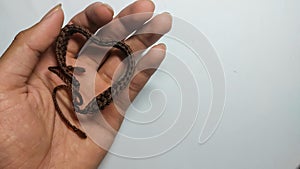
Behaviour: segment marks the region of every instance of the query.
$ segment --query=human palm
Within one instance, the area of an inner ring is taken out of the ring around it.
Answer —
[[[57,114],[52,101],[52,92],[55,86],[63,83],[56,75],[48,71],[48,67],[56,65],[55,54],[53,44],[59,32],[63,22],[63,13],[60,7],[57,7],[51,11],[37,24],[31,28],[18,34],[13,43],[3,55],[0,60],[0,75],[2,78],[0,85],[0,168],[96,168],[104,157],[107,150],[98,146],[90,138],[84,139],[80,138],[66,126]],[[135,35],[125,41],[135,51],[146,49],[154,43],[165,33],[170,29],[171,19],[169,15],[164,13],[155,17],[149,22],[143,26],[144,23],[151,18],[151,13],[139,19],[134,18],[136,27],[127,28],[123,24],[123,28],[118,30],[129,35],[133,30],[146,28],[157,29],[162,35]],[[94,3],[73,18],[70,23],[76,24],[86,28],[93,33],[101,27],[110,22],[113,18],[113,12],[107,5],[100,3]],[[112,75],[117,67],[121,62],[118,51],[114,51],[110,53],[109,58],[99,71],[95,80],[95,84],[102,87],[95,90],[104,91],[110,83]],[[145,66],[152,67],[158,67],[164,57],[165,46],[162,43],[153,47],[137,64],[137,68]],[[154,8],[154,4],[150,1],[144,0],[140,0],[128,6],[119,13],[114,20],[121,17],[137,13],[148,12],[153,12]],[[129,88],[130,98],[133,99],[143,87],[155,70],[150,68],[139,73],[133,78]],[[113,104],[106,108],[101,113],[108,124],[117,132],[123,120],[123,112],[120,113]],[[60,104],[61,109],[72,123],[79,127],[79,123],[72,115],[72,104],[66,92],[59,92],[57,98]],[[74,36],[70,41],[68,48],[67,57],[69,64],[75,63],[75,57],[86,40],[79,36]],[[105,144],[111,145],[116,133],[104,127],[99,130]],[[161,23],[165,23],[157,26],[157,23]]]

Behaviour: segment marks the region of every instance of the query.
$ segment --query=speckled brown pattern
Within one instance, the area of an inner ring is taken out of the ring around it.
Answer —
[[[118,95],[121,91],[127,87],[134,73],[135,69],[135,62],[132,55],[132,51],[130,47],[122,41],[101,41],[93,37],[91,33],[87,30],[79,26],[75,25],[66,25],[61,31],[56,41],[56,50],[55,48],[57,62],[58,66],[49,67],[48,69],[62,79],[66,84],[55,87],[52,93],[52,97],[54,104],[56,110],[58,114],[67,126],[71,128],[80,138],[87,138],[86,134],[71,123],[63,114],[58,104],[56,97],[57,91],[61,89],[66,90],[72,99],[74,105],[74,111],[82,114],[95,113],[99,112],[99,110],[102,110],[113,101],[113,96]],[[81,67],[74,67],[66,64],[66,57],[68,42],[71,36],[76,33],[83,35],[86,39],[90,39],[94,43],[100,46],[114,47],[118,49],[123,52],[126,57],[128,57],[126,69],[125,73],[115,82],[110,87],[100,94],[95,97],[82,109],[79,108],[83,103],[82,97],[79,91],[80,83],[73,74],[73,71],[76,70],[76,72],[84,73],[85,69]]]

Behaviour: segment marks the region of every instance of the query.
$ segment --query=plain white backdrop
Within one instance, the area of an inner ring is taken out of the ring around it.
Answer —
[[[196,1],[190,0],[183,1],[179,0],[155,0],[157,7],[156,12],[168,11],[173,15],[181,18],[193,25],[206,36],[215,48],[218,54],[224,69],[226,81],[226,99],[224,115],[218,128],[211,139],[204,144],[198,144],[198,140],[205,116],[200,113],[191,131],[183,141],[171,150],[163,154],[152,158],[138,159],[125,158],[109,153],[99,168],[108,169],[136,169],[140,168],[147,169],[157,168],[162,169],[217,169],[221,168],[230,169],[295,169],[300,163],[300,24],[300,0],[200,0]],[[0,0],[0,32],[0,53],[3,53],[18,32],[34,24],[50,9],[58,3],[62,3],[65,14],[65,23],[74,15],[94,1],[69,1],[65,0],[59,1],[55,0],[33,1]],[[125,120],[120,132],[136,136],[144,136],[164,126],[157,126],[153,128],[138,127]],[[196,80],[201,84],[199,89],[203,100],[200,105],[207,105],[210,93],[205,91],[209,88],[206,75],[199,75]],[[198,72],[202,72],[202,65],[197,66],[188,53],[175,49],[170,45],[167,51],[176,51],[176,56],[182,56],[182,60],[190,66],[192,70],[199,68]],[[120,11],[125,6],[133,1],[129,0],[121,1],[106,0],[116,11]],[[155,81],[163,80],[164,76],[157,74],[147,86],[159,86],[161,83]],[[117,140],[113,146],[122,148],[122,142]],[[169,124],[169,118],[161,118],[166,122],[160,124]],[[137,101],[137,105],[143,105],[142,101]],[[162,84],[168,86],[172,89],[172,85]],[[135,116],[129,112],[129,117]],[[146,95],[142,93],[139,97]],[[131,147],[134,152],[135,147]],[[168,65],[167,61],[163,64]]]

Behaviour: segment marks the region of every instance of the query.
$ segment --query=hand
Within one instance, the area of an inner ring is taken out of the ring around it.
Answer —
[[[51,94],[54,88],[63,82],[57,76],[48,71],[48,67],[56,65],[55,53],[53,45],[59,33],[63,23],[63,11],[59,5],[53,9],[38,23],[32,27],[19,33],[10,46],[0,59],[0,78],[1,76],[0,86],[0,168],[97,168],[108,151],[96,145],[90,138],[86,139],[81,139],[71,130],[65,125],[57,114],[52,101]],[[112,9],[107,5],[100,3],[94,3],[78,14],[69,22],[86,28],[93,33],[106,24],[118,18],[132,14],[146,12],[154,12],[154,5],[151,1],[145,0],[139,0],[125,8],[114,18]],[[151,18],[152,14],[145,15],[145,17],[137,18],[133,18],[135,25],[130,25],[120,22],[119,33],[130,34],[137,29],[158,29],[163,34],[169,31],[171,24],[171,19],[170,15],[163,13],[155,17],[145,25],[143,24]],[[110,83],[110,78],[116,68],[121,62],[117,52],[111,52],[109,58],[101,68],[95,80],[96,84],[100,84],[101,88],[96,90],[103,91]],[[164,57],[166,48],[164,44],[159,44],[151,48],[151,49],[137,64],[137,68],[142,67],[158,67]],[[146,49],[157,41],[163,35],[146,34],[142,35],[134,35],[125,42],[135,51]],[[132,100],[143,87],[156,69],[147,69],[137,74],[133,79],[129,87],[130,97]],[[118,130],[123,120],[123,114],[118,112],[112,103],[101,113],[105,119],[113,129]],[[74,57],[79,51],[86,40],[75,36],[69,41],[67,59],[71,64]],[[72,106],[66,93],[60,92],[58,98],[61,103],[65,103],[62,109],[65,114],[72,114]],[[107,145],[111,145],[116,133],[104,128],[99,131]],[[78,121],[68,116],[70,121],[80,127]],[[158,53],[155,49],[160,49]]]

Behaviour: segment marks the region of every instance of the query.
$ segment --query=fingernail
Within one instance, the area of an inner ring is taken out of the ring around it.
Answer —
[[[166,44],[162,43],[158,44],[161,45],[161,46],[165,51],[167,48]]]
[[[61,3],[57,5],[50,10],[42,19],[43,20],[44,20],[48,18],[58,11],[60,9],[61,9],[62,4]]]
[[[109,5],[105,3],[102,4],[107,7],[112,13],[114,13],[113,8]]]
[[[170,15],[172,14],[169,12],[164,12],[165,14]]]

